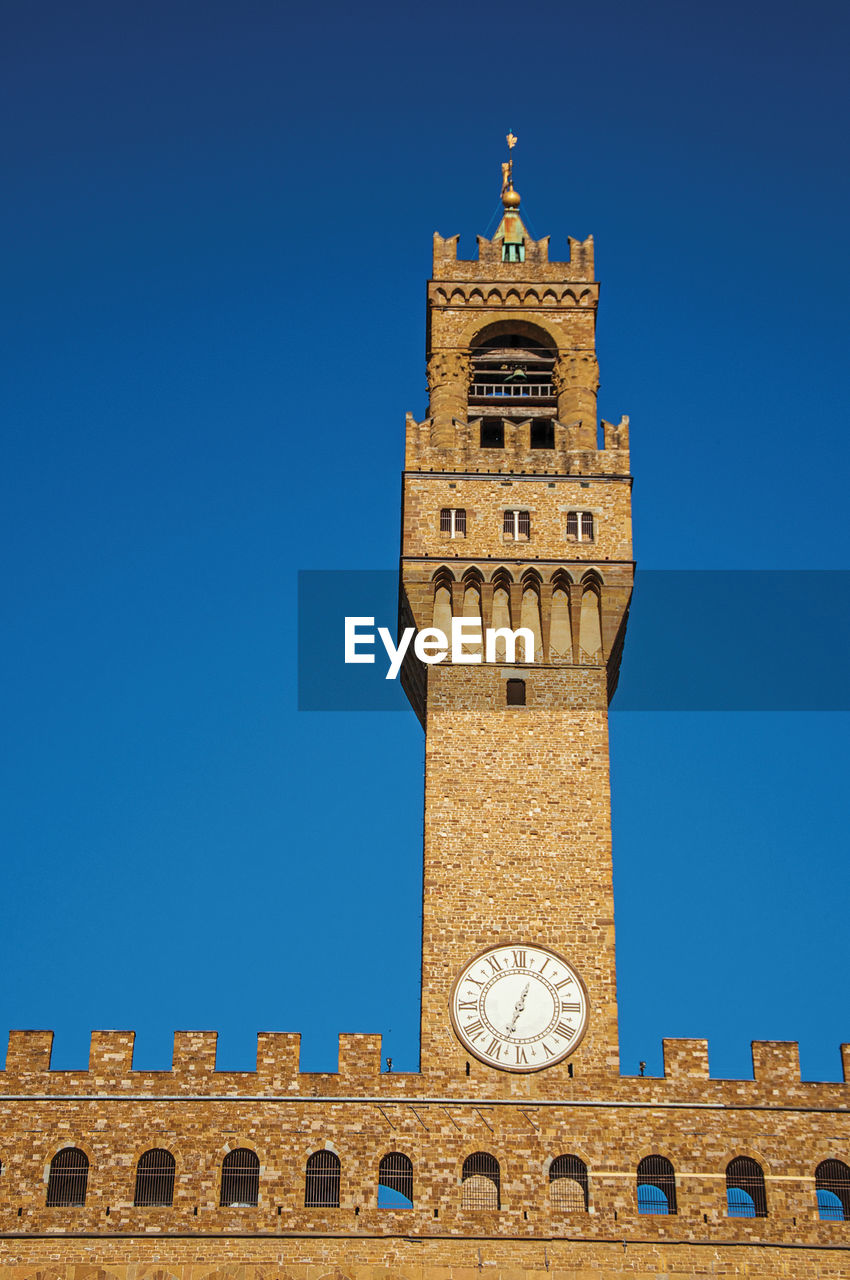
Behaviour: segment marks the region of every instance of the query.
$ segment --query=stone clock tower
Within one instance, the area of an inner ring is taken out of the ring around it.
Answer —
[[[427,345],[430,403],[424,422],[408,418],[403,492],[402,621],[448,631],[452,615],[480,619],[483,628],[529,629],[535,639],[533,656],[519,644],[515,666],[502,641],[488,660],[473,637],[467,656],[480,661],[405,668],[405,689],[426,730],[421,1071],[465,1083],[468,1075],[486,1077],[489,1090],[511,1089],[511,1074],[544,1072],[547,1090],[571,1076],[618,1072],[607,707],[616,684],[633,576],[627,419],[597,429],[595,325],[598,298],[592,239],[570,242],[569,262],[549,261],[548,240],[532,241],[523,222],[508,167],[502,192],[503,216],[493,240],[479,238],[477,260],[458,259],[456,238],[434,237],[433,277],[428,286]]]
[[[608,702],[616,684],[633,579],[627,419],[597,428],[593,242],[571,240],[568,261],[549,261],[548,242],[529,238],[506,165],[502,222],[474,260],[457,259],[457,241],[436,236],[428,302],[429,416],[407,422],[400,608],[402,625],[447,631],[464,619],[470,635],[454,661],[403,667],[404,686],[426,732],[421,1070],[392,1071],[379,1037],[360,1028],[340,1035],[337,1071],[303,1071],[297,1032],[261,1032],[254,1071],[218,1069],[215,1032],[177,1031],[171,1070],[138,1069],[132,1031],[94,1031],[87,1071],[53,1070],[50,1031],[12,1031],[0,1083],[0,1280],[577,1280],[696,1275],[843,1280],[850,1274],[850,1045],[842,1045],[843,1083],[803,1081],[796,1043],[754,1041],[752,1079],[711,1078],[705,1040],[665,1040],[663,1076],[621,1076],[618,1063],[607,726]],[[480,629],[497,633],[481,652]]]

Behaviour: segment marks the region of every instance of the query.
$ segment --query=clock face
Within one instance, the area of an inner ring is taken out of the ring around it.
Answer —
[[[573,1052],[585,1033],[588,1017],[588,997],[583,982],[571,965],[557,953],[536,945],[514,943],[489,948],[470,961],[455,981],[450,1006],[454,1030],[464,1046],[482,1062],[504,1070],[530,1072],[558,1063]]]

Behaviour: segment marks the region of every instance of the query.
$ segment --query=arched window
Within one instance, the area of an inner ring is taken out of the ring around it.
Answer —
[[[55,1154],[50,1167],[46,1203],[48,1207],[59,1206],[81,1206],[85,1204],[89,1163],[88,1158],[82,1150],[75,1148],[66,1148]]]
[[[340,1187],[340,1160],[334,1152],[327,1150],[322,1150],[312,1154],[307,1160],[305,1183],[305,1207],[339,1207]]]
[[[572,1155],[562,1155],[553,1160],[549,1170],[550,1186],[550,1201],[553,1208],[566,1211],[586,1211],[588,1207],[588,1182],[586,1165],[579,1157]]]
[[[650,1155],[640,1161],[637,1168],[637,1189],[638,1209],[640,1214],[673,1214],[677,1213],[675,1178],[675,1173],[672,1163],[665,1157],[658,1155]]]
[[[462,1173],[462,1209],[471,1209],[498,1210],[500,1206],[500,1167],[498,1161],[489,1153],[477,1152],[467,1157],[464,1163]]]
[[[815,1172],[817,1198],[820,1220],[842,1221],[850,1219],[850,1167],[842,1161],[835,1159],[826,1159],[818,1165]]]
[[[379,1167],[378,1188],[378,1208],[413,1208],[413,1172],[411,1160],[403,1153],[393,1152],[382,1157]]]
[[[253,1207],[258,1205],[260,1162],[254,1150],[239,1148],[227,1153],[222,1163],[220,1205],[224,1207]]]
[[[727,1199],[727,1217],[767,1217],[765,1188],[763,1172],[759,1164],[749,1157],[735,1157],[728,1165],[726,1171]]]
[[[173,1202],[175,1171],[175,1161],[171,1153],[163,1149],[151,1149],[141,1156],[137,1165],[134,1201],[134,1206],[171,1206]]]

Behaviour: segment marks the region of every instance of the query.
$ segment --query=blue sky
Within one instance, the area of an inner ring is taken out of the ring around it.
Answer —
[[[2,529],[4,597],[0,835],[7,868],[1,1027],[53,1027],[57,1066],[84,1066],[91,1027],[136,1027],[138,1065],[167,1067],[175,1027],[218,1028],[221,1066],[251,1067],[257,1030],[301,1030],[305,1066],[332,1070],[339,1030],[381,1031],[398,1067],[416,1066],[423,740],[413,715],[296,712],[295,591],[297,569],[392,568],[397,554],[404,411],[425,412],[424,297],[432,233],[461,234],[466,253],[493,219],[506,129],[518,134],[515,176],[532,233],[595,238],[602,291],[598,338],[603,416],[632,415],[636,551],[642,568],[801,570],[790,612],[817,615],[818,582],[805,571],[847,568],[846,298],[848,294],[846,4],[596,4],[371,6],[195,3],[5,4],[0,32],[2,147]],[[750,1038],[799,1038],[805,1076],[837,1078],[839,1041],[850,1038],[846,960],[848,715],[842,714],[615,713],[611,715],[622,1067],[659,1069],[662,1035],[707,1035],[714,1074],[748,1075]],[[835,635],[834,663],[846,662],[846,632]],[[736,664],[734,634],[717,663]]]

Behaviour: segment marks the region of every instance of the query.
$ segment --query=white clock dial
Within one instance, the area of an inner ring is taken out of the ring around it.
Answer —
[[[521,943],[490,947],[470,961],[454,983],[450,1007],[454,1030],[465,1047],[480,1060],[499,1069],[524,1072],[535,1071],[559,1062],[572,1053],[585,1033],[588,1017],[588,999],[586,989],[575,969],[562,957],[544,947]]]

